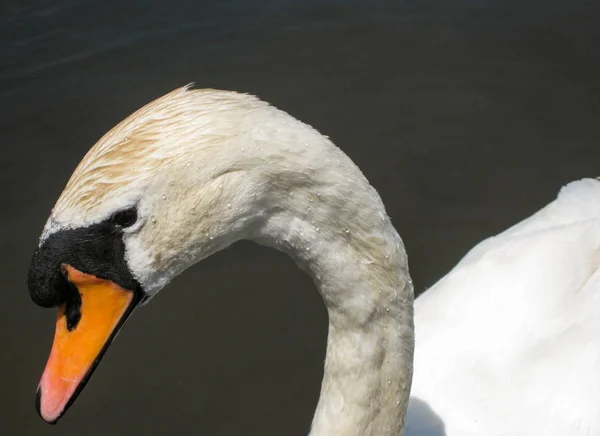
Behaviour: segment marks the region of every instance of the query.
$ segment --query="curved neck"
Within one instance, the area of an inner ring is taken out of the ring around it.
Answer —
[[[311,275],[327,307],[329,318],[329,330],[325,366],[320,398],[312,425],[311,436],[402,436],[412,376],[412,364],[414,341],[413,318],[413,290],[403,243],[388,218],[378,195],[359,172],[352,180],[352,195],[341,185],[331,186],[327,192],[316,192],[310,189],[299,189],[271,200],[275,205],[252,239],[285,252],[294,258],[297,264]]]
[[[329,333],[322,391],[312,426],[311,436],[397,436],[402,434],[411,381],[414,342],[413,321],[413,290],[403,243],[389,220],[380,197],[353,162],[326,137],[285,113],[247,96],[230,93],[197,93],[200,104],[185,107],[202,107],[198,114],[184,111],[178,136],[168,136],[175,157],[162,177],[154,176],[147,202],[156,201],[162,206],[153,209],[152,224],[129,244],[140,258],[130,258],[128,265],[142,277],[144,289],[159,289],[183,269],[240,239],[251,239],[290,254],[313,278],[329,312]],[[160,275],[145,272],[150,264]],[[168,240],[168,245],[156,243],[158,237]],[[155,253],[156,246],[162,246],[162,252]],[[175,163],[178,177],[173,177]]]

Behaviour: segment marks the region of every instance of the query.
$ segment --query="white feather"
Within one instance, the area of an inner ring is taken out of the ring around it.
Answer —
[[[414,377],[407,427],[407,436],[464,436],[475,435],[498,436],[527,436],[534,435],[557,436],[600,435],[600,385],[597,381],[600,368],[600,275],[598,269],[600,258],[600,182],[594,179],[586,179],[564,186],[556,200],[534,215],[497,236],[487,239],[472,249],[451,272],[415,301],[416,348]]]

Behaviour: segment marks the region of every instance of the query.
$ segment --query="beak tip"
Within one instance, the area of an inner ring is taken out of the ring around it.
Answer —
[[[42,391],[41,387],[38,387],[35,398],[35,407],[38,414],[43,421],[51,425],[55,425],[60,417],[60,415],[56,417],[53,419],[47,419],[43,414],[41,410],[41,401]]]

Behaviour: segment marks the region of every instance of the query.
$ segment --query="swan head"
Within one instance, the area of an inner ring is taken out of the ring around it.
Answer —
[[[270,136],[276,131],[290,129],[283,135],[297,136],[299,129],[305,137],[321,138],[317,132],[252,96],[223,91],[191,91],[183,87],[147,105],[110,130],[83,158],[52,210],[31,263],[28,285],[33,301],[42,307],[59,307],[53,346],[37,392],[37,407],[42,418],[48,422],[56,422],[78,395],[113,338],[135,307],[148,300],[185,268],[240,239],[249,237],[262,226],[268,196],[277,196],[293,181],[279,176],[284,154]]]

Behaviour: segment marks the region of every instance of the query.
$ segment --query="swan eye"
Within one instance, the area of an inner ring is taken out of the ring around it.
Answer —
[[[135,208],[131,208],[126,210],[120,211],[114,214],[112,218],[113,224],[124,228],[132,226],[137,220],[137,212]]]

